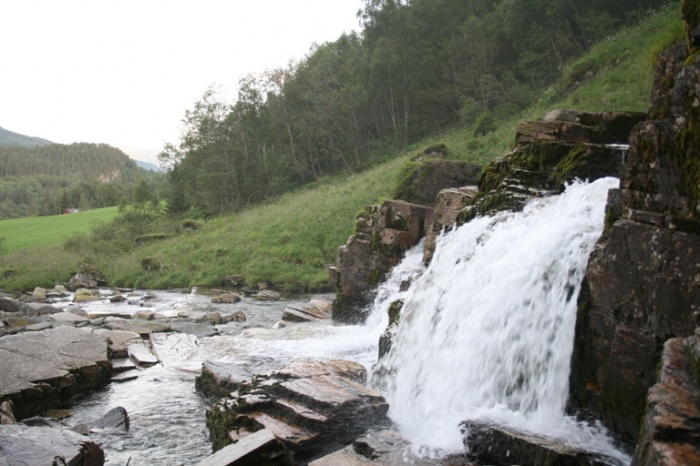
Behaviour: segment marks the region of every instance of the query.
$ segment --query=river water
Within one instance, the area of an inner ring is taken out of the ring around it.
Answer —
[[[367,322],[364,326],[336,326],[329,322],[274,328],[287,302],[257,302],[248,298],[234,305],[216,305],[216,310],[245,312],[249,320],[218,327],[222,336],[194,339],[159,356],[164,363],[142,371],[138,380],[112,385],[80,402],[70,423],[89,422],[116,406],[125,406],[131,417],[131,431],[121,436],[94,436],[106,451],[108,465],[165,465],[192,464],[210,453],[204,411],[215,400],[206,400],[194,391],[194,375],[205,359],[234,362],[256,373],[274,370],[298,358],[341,358],[361,362],[370,372],[377,361],[377,340],[388,324],[387,307],[398,298],[405,301],[399,331],[389,356],[381,361],[375,381],[390,402],[390,416],[402,433],[416,444],[416,450],[432,457],[464,450],[459,424],[466,419],[484,420],[548,436],[617,458],[620,464],[629,464],[630,458],[616,449],[601,427],[582,424],[564,415],[578,292],[590,252],[602,231],[607,190],[618,186],[618,180],[608,179],[570,186],[564,195],[531,203],[522,214],[503,213],[491,218],[479,218],[440,237],[433,260],[427,269],[422,265],[420,246],[410,251],[379,288]],[[210,298],[195,291],[158,293],[152,309],[163,314],[211,308]],[[114,312],[114,304],[95,304],[89,312]],[[408,290],[400,285],[411,280]]]

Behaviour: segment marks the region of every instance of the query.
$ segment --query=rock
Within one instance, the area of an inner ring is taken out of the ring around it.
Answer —
[[[188,358],[187,356],[195,350],[199,344],[196,336],[191,335],[184,333],[161,333],[157,334],[152,334],[149,339],[151,346],[153,352],[164,365],[169,366],[174,366],[181,361]]]
[[[278,465],[290,465],[294,464],[291,459],[288,459],[282,445],[268,429],[261,429],[243,438],[236,443],[227,446],[199,462],[196,466],[242,466],[265,465],[273,466]]]
[[[511,429],[471,421],[463,424],[462,429],[465,434],[464,441],[470,455],[483,462],[507,465],[516,464],[550,465],[555,466],[595,466],[620,465],[619,461],[570,446],[559,440],[518,432]]]
[[[585,144],[554,140],[552,141],[536,141],[519,144],[507,156],[495,160],[484,169],[479,180],[477,198],[458,217],[459,225],[479,215],[484,215],[497,211],[508,210],[519,211],[532,199],[559,193],[563,191],[566,183],[578,179],[591,181],[608,176],[619,177],[623,160],[627,152],[627,147],[607,144]]]
[[[425,236],[424,253],[423,259],[427,264],[431,260],[435,247],[435,242],[438,235],[447,227],[453,226],[456,222],[460,213],[468,206],[472,204],[476,196],[478,190],[476,186],[468,186],[464,187],[446,189],[439,192],[436,198],[436,203],[434,219]]]
[[[20,314],[21,315],[7,316],[5,317],[4,321],[9,328],[15,331],[18,331],[23,329],[30,325],[38,324],[38,320],[27,318]]]
[[[331,318],[332,302],[326,300],[314,299],[305,304],[287,305],[284,310],[281,319],[289,322],[306,322],[323,320]]]
[[[109,296],[109,301],[113,303],[117,303],[126,302],[128,298],[121,294],[116,294],[110,297]]]
[[[5,425],[16,424],[17,422],[13,412],[13,404],[11,400],[7,400],[0,403],[0,425]]]
[[[56,465],[60,464],[73,465],[98,466],[104,464],[105,459],[103,450],[88,438],[73,431],[46,427],[34,427],[19,425],[12,425],[0,427],[0,465]]]
[[[282,299],[282,294],[276,291],[268,289],[261,289],[258,293],[254,295],[254,298],[259,300],[266,301],[276,301]]]
[[[367,376],[362,365],[348,361],[297,361],[270,375],[256,377],[250,382],[241,383],[236,398],[223,400],[207,412],[207,424],[210,430],[214,449],[218,451],[234,439],[242,439],[252,431],[263,429],[270,430],[294,456],[295,461],[302,463],[323,452],[339,448],[348,443],[371,427],[384,424],[388,421],[385,416],[388,406],[378,392],[357,382]]]
[[[147,310],[140,310],[131,315],[131,318],[134,319],[149,320],[149,321],[154,319],[155,314],[153,311]]]
[[[89,324],[89,319],[73,313],[64,311],[50,315],[49,318],[51,321],[58,325],[70,325],[77,326],[81,324]]]
[[[0,400],[11,399],[15,402],[14,412],[19,420],[65,402],[74,395],[103,387],[107,383],[110,373],[107,350],[108,343],[105,337],[91,331],[69,327],[61,327],[53,329],[7,336],[0,338],[0,383]]]
[[[26,315],[30,317],[46,315],[62,312],[62,310],[55,307],[49,304],[37,303],[26,303],[22,305],[22,310]]]
[[[80,263],[80,273],[94,280],[97,284],[97,286],[107,286],[107,281],[103,273],[94,266],[88,263]]]
[[[245,322],[247,319],[246,314],[242,311],[236,311],[236,312],[229,314],[222,315],[220,320],[220,324],[225,324],[231,322]]]
[[[340,322],[357,323],[365,319],[364,310],[369,303],[369,293],[384,277],[391,268],[398,263],[406,250],[415,245],[427,232],[434,218],[433,207],[392,200],[384,202],[381,206],[371,206],[358,216],[354,235],[338,250],[335,267],[329,273],[329,280],[336,280],[331,285],[337,287],[337,298],[333,305],[333,319]]]
[[[418,456],[412,443],[393,430],[372,431],[357,439],[350,445],[310,462],[308,466],[362,466],[366,465],[385,466],[392,466],[402,464],[416,466],[477,466],[477,464],[471,461],[464,455],[450,455],[440,459]]]
[[[154,365],[160,362],[158,358],[142,343],[129,343],[127,347],[128,353],[130,358],[135,361],[137,365],[145,366]]]
[[[39,303],[43,303],[47,302],[47,294],[45,289],[40,287],[36,287],[33,292],[32,294],[32,298],[34,302]]]
[[[67,290],[76,291],[80,289],[85,289],[96,288],[98,285],[96,280],[82,273],[78,273],[70,279],[66,286]]]
[[[22,305],[17,301],[11,298],[5,297],[0,297],[0,311],[12,313],[19,313],[23,311]]]
[[[697,335],[689,338],[677,338],[669,340],[665,343],[662,358],[662,363],[658,381],[649,391],[647,401],[647,410],[643,420],[641,437],[632,464],[636,466],[650,466],[678,464],[700,464],[700,378],[697,370],[700,359],[700,339]]]
[[[41,322],[34,324],[28,325],[24,327],[24,331],[39,331],[48,329],[53,327],[54,325],[49,321],[43,321],[45,322]]]
[[[134,370],[114,375],[110,378],[110,382],[115,383],[122,383],[135,380],[138,378],[139,371]]]
[[[524,121],[519,124],[516,134],[516,143],[521,144],[536,141],[549,141],[556,140],[561,141],[600,144],[627,144],[632,128],[637,124],[647,119],[647,114],[638,112],[588,112],[565,110],[553,110],[548,112],[542,121]]]
[[[129,344],[142,342],[141,336],[135,332],[124,330],[113,330],[99,329],[94,332],[105,336],[109,342],[109,353],[110,359],[119,358],[128,358],[128,348]]]
[[[392,196],[395,199],[422,205],[434,205],[436,197],[439,191],[450,188],[455,188],[468,185],[476,185],[482,167],[467,163],[431,159],[427,159],[416,165],[414,170],[399,183]]]
[[[195,378],[195,388],[205,394],[223,397],[236,390],[244,383],[250,383],[253,378],[253,374],[244,368],[237,364],[228,362],[212,361],[205,361],[202,365],[202,370],[200,375]]]
[[[241,301],[242,297],[239,293],[229,292],[227,293],[221,294],[211,299],[211,303],[220,303],[233,304]]]
[[[98,432],[102,433],[107,432],[114,433],[129,432],[130,422],[128,414],[125,408],[121,407],[117,407],[112,409],[101,418],[93,422],[90,426],[90,430],[94,432]]]
[[[80,288],[75,291],[73,302],[88,302],[97,301],[101,299],[97,293],[92,291],[85,288]]]

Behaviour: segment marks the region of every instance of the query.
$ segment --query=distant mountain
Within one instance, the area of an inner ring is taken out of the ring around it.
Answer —
[[[0,127],[0,146],[9,147],[28,147],[45,146],[53,143],[48,140],[36,137],[32,137],[13,132]]]
[[[151,163],[133,159],[137,166],[143,169],[151,171],[160,172],[161,168],[156,165]]]

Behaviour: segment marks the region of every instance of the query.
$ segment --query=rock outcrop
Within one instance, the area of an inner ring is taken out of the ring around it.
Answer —
[[[664,341],[672,337],[692,335],[694,330],[693,313],[700,310],[700,155],[700,64],[693,42],[671,48],[660,56],[651,99],[650,115],[653,119],[636,125],[630,137],[630,148],[621,176],[621,189],[611,191],[608,201],[605,230],[590,260],[585,282],[580,296],[570,386],[571,408],[600,419],[628,445],[636,444],[648,390],[654,383]],[[698,1],[683,1],[683,12],[698,11]],[[686,13],[689,29],[693,22]]]
[[[636,466],[681,465],[700,464],[700,335],[687,338],[676,338],[667,341],[664,348],[658,383],[649,390],[647,411],[642,424],[641,436],[632,464]]]
[[[237,391],[220,401],[207,412],[207,421],[215,452],[230,444],[243,441],[251,435],[264,429],[269,431],[284,447],[289,463],[281,464],[304,464],[312,458],[345,446],[372,427],[388,423],[386,413],[389,407],[379,393],[363,385],[366,375],[363,366],[354,362],[333,360],[329,361],[301,361],[289,364],[279,371],[268,375],[258,375],[249,382],[243,381],[237,385]]]
[[[333,319],[338,321],[356,323],[364,319],[362,310],[369,302],[371,290],[381,281],[389,270],[400,261],[403,253],[418,242],[429,230],[434,213],[433,207],[391,200],[385,202],[380,206],[370,206],[357,217],[356,231],[346,244],[339,249],[335,267],[330,268],[330,282],[338,291],[333,310]]]
[[[7,336],[0,338],[0,401],[12,400],[14,404],[14,414],[19,419],[44,412],[48,408],[59,406],[75,395],[100,388],[106,385],[109,380],[111,369],[108,358],[108,339],[104,336],[91,331],[69,327],[60,327],[53,329]]]

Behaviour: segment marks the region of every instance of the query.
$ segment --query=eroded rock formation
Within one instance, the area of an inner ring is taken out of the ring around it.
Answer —
[[[658,361],[665,341],[672,337],[692,335],[695,327],[692,314],[700,309],[700,151],[700,65],[695,44],[691,40],[686,44],[674,47],[660,55],[651,99],[650,120],[636,125],[630,137],[630,148],[621,176],[621,189],[611,191],[608,201],[605,231],[591,258],[579,305],[571,379],[571,406],[602,420],[630,447],[636,443],[644,413],[647,391],[655,382]],[[683,9],[690,31],[697,27],[697,17],[688,13],[700,11],[697,1],[683,1]]]

